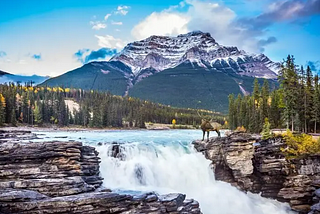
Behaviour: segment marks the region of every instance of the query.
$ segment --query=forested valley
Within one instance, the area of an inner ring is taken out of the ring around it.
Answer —
[[[15,126],[21,124],[25,124],[42,126],[51,124],[61,126],[76,125],[84,127],[94,127],[98,128],[111,127],[130,127],[145,128],[145,122],[170,124],[174,118],[177,124],[198,126],[201,122],[201,116],[208,116],[220,123],[224,123],[224,117],[220,114],[205,110],[201,110],[177,108],[129,97],[116,96],[109,93],[94,91],[87,91],[79,89],[40,87],[33,87],[28,84],[24,86],[11,83],[12,84],[4,84],[0,85],[0,125],[8,124]],[[70,101],[77,103],[78,107],[70,110],[65,101]]]

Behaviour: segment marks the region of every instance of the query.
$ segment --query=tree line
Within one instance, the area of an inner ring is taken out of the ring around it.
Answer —
[[[0,85],[0,126],[6,124],[16,125],[20,123],[22,124],[39,125],[53,124],[61,126],[76,125],[87,127],[97,127],[101,128],[108,127],[137,127],[144,128],[145,122],[162,123],[170,124],[174,118],[177,122],[177,124],[198,126],[201,122],[201,118],[198,111],[203,115],[209,116],[213,118],[218,122],[223,123],[224,119],[222,115],[214,113],[210,111],[190,109],[176,108],[130,97],[115,96],[107,92],[89,91],[79,89],[40,87],[24,86],[11,83]],[[67,101],[71,101],[77,103],[76,108],[70,109],[69,105],[67,105]]]
[[[319,79],[318,75],[313,75],[311,68],[307,65],[306,71],[302,66],[298,67],[295,63],[295,59],[293,56],[289,55],[281,65],[278,78],[280,85],[278,89],[271,91],[267,80],[265,80],[261,88],[256,78],[254,82],[252,95],[244,96],[239,94],[236,98],[233,94],[229,95],[229,125],[231,129],[235,129],[238,127],[243,127],[250,132],[256,133],[260,133],[264,125],[265,121],[270,122],[270,128],[285,128],[304,133],[315,132],[319,129],[320,115],[320,94]]]

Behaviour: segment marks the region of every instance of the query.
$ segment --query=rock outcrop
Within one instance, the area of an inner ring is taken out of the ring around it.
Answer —
[[[9,142],[15,141],[17,142],[21,140],[28,140],[37,139],[37,135],[33,133],[30,131],[21,130],[17,131],[18,130],[13,131],[7,130],[0,130],[0,143],[3,142]]]
[[[185,195],[181,194],[172,194],[161,196],[151,193],[135,196],[120,194],[109,192],[91,192],[67,196],[57,197],[47,197],[47,196],[34,191],[27,190],[1,189],[0,192],[0,213],[21,213],[25,214],[42,213],[105,213],[126,213],[130,214],[153,213],[184,213],[197,214],[201,213],[198,202],[185,199]]]
[[[148,193],[141,195],[130,195],[113,193],[109,190],[102,187],[102,179],[99,173],[99,167],[100,159],[97,152],[94,147],[85,146],[80,142],[68,141],[70,142],[42,142],[38,143],[34,142],[24,143],[21,139],[30,139],[35,137],[32,133],[28,132],[15,133],[13,132],[1,132],[3,140],[0,143],[0,213],[21,213],[25,214],[38,213],[193,213],[197,214],[201,213],[198,202],[194,200],[185,199],[185,195],[181,194],[172,194],[160,196],[154,193]],[[19,138],[19,136],[24,136],[27,138]]]
[[[262,141],[258,135],[252,135],[245,133],[233,133],[228,136],[219,138],[210,138],[209,141],[195,141],[193,143],[198,152],[203,152],[207,159],[211,160],[216,179],[230,183],[243,191],[249,191],[255,193],[260,193],[264,197],[272,198],[284,202],[288,202],[293,210],[303,213],[310,211],[310,208],[316,201],[314,197],[316,189],[320,188],[320,156],[310,156],[298,159],[286,159],[280,148],[286,147],[282,138],[275,138],[264,141]]]

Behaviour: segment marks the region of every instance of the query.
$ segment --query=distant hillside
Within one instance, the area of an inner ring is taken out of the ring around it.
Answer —
[[[0,70],[0,77],[3,75],[8,74],[10,73],[5,72]]]
[[[68,72],[60,76],[52,78],[42,83],[41,86],[52,86],[50,87],[59,86],[69,88],[79,88],[89,90],[110,91],[112,94],[124,96],[130,84],[129,82],[131,69],[120,62],[92,62],[74,70]]]
[[[0,84],[4,83],[8,83],[11,82],[15,83],[20,82],[18,83],[23,84],[27,82],[33,82],[33,84],[39,84],[43,82],[48,79],[50,78],[48,77],[41,76],[35,75],[30,76],[18,75],[11,74],[7,72],[5,72],[0,70]]]

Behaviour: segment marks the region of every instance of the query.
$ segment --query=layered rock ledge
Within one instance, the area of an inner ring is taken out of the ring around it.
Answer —
[[[313,205],[319,202],[319,197],[317,199],[315,190],[320,189],[320,156],[316,155],[298,159],[286,159],[280,148],[286,147],[285,143],[282,138],[275,138],[264,141],[261,141],[260,136],[243,133],[233,133],[228,136],[219,138],[211,138],[207,141],[194,141],[193,143],[196,150],[203,153],[207,159],[212,160],[212,166],[216,179],[230,183],[241,190],[256,193],[260,193],[264,197],[276,199],[282,202],[288,202],[292,209],[301,213],[308,213],[311,209],[313,214],[320,214],[320,205]]]
[[[131,195],[114,193],[109,190],[102,187],[102,179],[99,173],[99,166],[100,160],[97,152],[94,147],[85,146],[80,142],[46,142],[34,143],[36,142],[23,143],[21,139],[31,139],[36,137],[31,132],[23,132],[15,133],[2,131],[0,137],[0,213],[21,213],[25,214],[38,213],[149,213],[192,213],[197,214],[201,213],[198,202],[194,200],[185,198],[185,195],[181,194],[158,195],[154,193],[148,193],[140,195]]]

